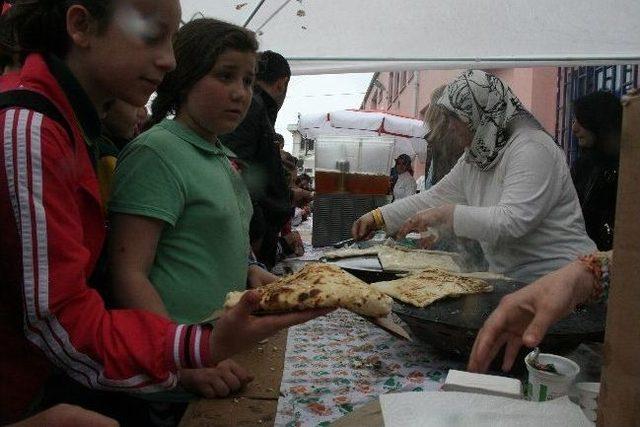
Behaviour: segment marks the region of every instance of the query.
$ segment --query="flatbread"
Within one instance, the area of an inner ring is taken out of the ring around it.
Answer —
[[[414,249],[407,249],[399,247],[382,247],[378,253],[378,258],[382,266],[385,271],[420,271],[425,269],[434,268],[440,269],[452,272],[460,272],[461,268],[452,255],[445,252]]]
[[[362,249],[358,248],[346,248],[335,250],[325,252],[323,256],[327,259],[337,259],[373,255],[377,255],[381,265],[385,271],[419,271],[430,268],[437,268],[453,272],[461,272],[460,266],[455,259],[456,255],[447,252],[405,248],[401,246],[375,245],[370,247]]]
[[[385,248],[387,246],[379,245],[375,245],[367,248],[343,248],[324,252],[323,257],[329,260],[332,259],[338,259],[355,257],[371,255],[378,255],[381,249]]]
[[[393,300],[369,285],[334,265],[323,263],[310,263],[296,273],[269,284],[260,288],[262,295],[260,306],[261,310],[267,312],[281,312],[301,310],[315,308],[332,308],[339,307],[347,309],[361,315],[371,317],[382,317],[388,315],[391,311]],[[231,308],[238,303],[244,292],[231,292],[227,294],[224,308]]]
[[[490,284],[480,279],[459,276],[439,269],[428,269],[421,272],[396,280],[374,283],[370,285],[382,292],[392,297],[404,302],[415,306],[424,308],[435,301],[445,297],[453,297],[465,294],[470,294],[486,292],[490,292],[494,289]]]

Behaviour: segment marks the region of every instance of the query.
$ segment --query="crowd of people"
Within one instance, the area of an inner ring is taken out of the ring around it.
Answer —
[[[314,193],[309,175],[298,174],[298,160],[283,150],[283,138],[273,129],[292,75],[283,55],[260,49],[253,31],[211,18],[198,18],[182,25],[179,0],[121,0],[27,1],[3,2],[0,30],[0,120],[3,130],[0,154],[0,222],[3,238],[0,248],[0,336],[5,344],[0,363],[0,422],[14,422],[52,407],[24,424],[70,419],[81,425],[89,418],[97,425],[113,425],[110,419],[63,403],[79,405],[128,424],[176,423],[192,396],[225,397],[254,378],[230,357],[279,330],[328,313],[326,309],[255,317],[261,286],[278,279],[271,271],[281,257],[304,252],[301,236],[291,228],[309,217]],[[508,345],[504,368],[509,369],[519,345],[536,345],[550,324],[605,288],[609,258],[595,251],[611,249],[621,110],[609,93],[578,101],[574,129],[583,152],[573,174],[555,143],[502,81],[482,71],[471,70],[434,92],[426,117],[433,162],[431,188],[417,194],[410,156],[400,155],[395,164],[394,202],[360,218],[354,225],[353,236],[361,240],[380,227],[397,237],[431,228],[479,242],[492,270],[532,284],[504,300],[479,334],[468,368],[482,372],[501,346]],[[204,321],[221,308],[227,291],[255,289],[213,323]],[[150,117],[144,106],[155,91]],[[606,103],[608,117],[596,110]]]

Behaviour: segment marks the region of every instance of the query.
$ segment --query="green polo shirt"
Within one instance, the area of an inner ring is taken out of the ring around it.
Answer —
[[[233,168],[227,156],[234,154],[218,142],[214,143],[205,140],[176,121],[164,120],[131,142],[120,155],[115,172],[114,184],[109,206],[111,212],[137,215],[159,219],[167,223],[161,234],[149,278],[159,293],[172,319],[180,323],[195,323],[222,307],[226,292],[245,289],[249,248],[249,224],[252,213],[251,201],[241,176]]]

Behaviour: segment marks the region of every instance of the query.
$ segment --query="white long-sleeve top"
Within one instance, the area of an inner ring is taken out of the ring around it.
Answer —
[[[491,270],[526,282],[530,282],[575,260],[577,256],[596,251],[596,246],[587,235],[580,206],[563,153],[546,133],[540,130],[526,128],[515,131],[502,157],[494,168],[488,171],[482,171],[462,157],[448,175],[427,191],[398,201],[381,208],[387,230],[391,234],[395,233],[404,222],[419,211],[449,203],[455,204],[453,226],[456,236],[479,240]]]
[[[395,185],[394,184],[393,192],[394,200],[398,200],[412,195],[416,194],[417,188],[417,184],[412,175],[408,172],[405,172],[399,175]]]

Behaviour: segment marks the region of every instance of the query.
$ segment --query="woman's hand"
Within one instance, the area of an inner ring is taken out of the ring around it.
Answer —
[[[437,207],[424,210],[419,212],[405,222],[401,227],[396,234],[396,239],[401,239],[411,232],[424,232],[430,229],[436,229],[440,232],[453,232],[453,216],[455,208],[455,205],[451,204],[448,204]],[[425,243],[430,243],[427,240]]]
[[[254,345],[258,342],[273,335],[280,330],[312,319],[329,313],[333,309],[319,309],[280,314],[263,315],[257,316],[251,314],[259,309],[260,295],[260,290],[253,290],[245,293],[236,306],[226,311],[216,322],[211,338],[210,344],[211,358],[210,363],[215,364]]]
[[[188,391],[205,397],[210,399],[217,398],[223,398],[240,389],[245,385],[255,379],[247,370],[229,358],[220,362],[215,368],[189,369],[182,369],[180,372],[180,384]]]
[[[468,363],[468,370],[474,372],[486,372],[491,362],[502,347],[506,345],[505,355],[503,361],[502,370],[509,372],[522,345],[532,348],[540,343],[549,327],[573,311],[575,306],[587,300],[592,292],[593,276],[578,260],[560,269],[543,277],[529,285],[513,293],[503,297],[499,305],[485,322],[477,336]]]
[[[359,241],[364,239],[367,240],[373,237],[377,229],[377,227],[372,213],[368,212],[356,220],[353,225],[351,231],[352,236],[355,240]]]
[[[248,287],[251,289],[255,289],[270,283],[278,279],[279,277],[264,269],[259,266],[254,264],[248,267],[247,280]]]

